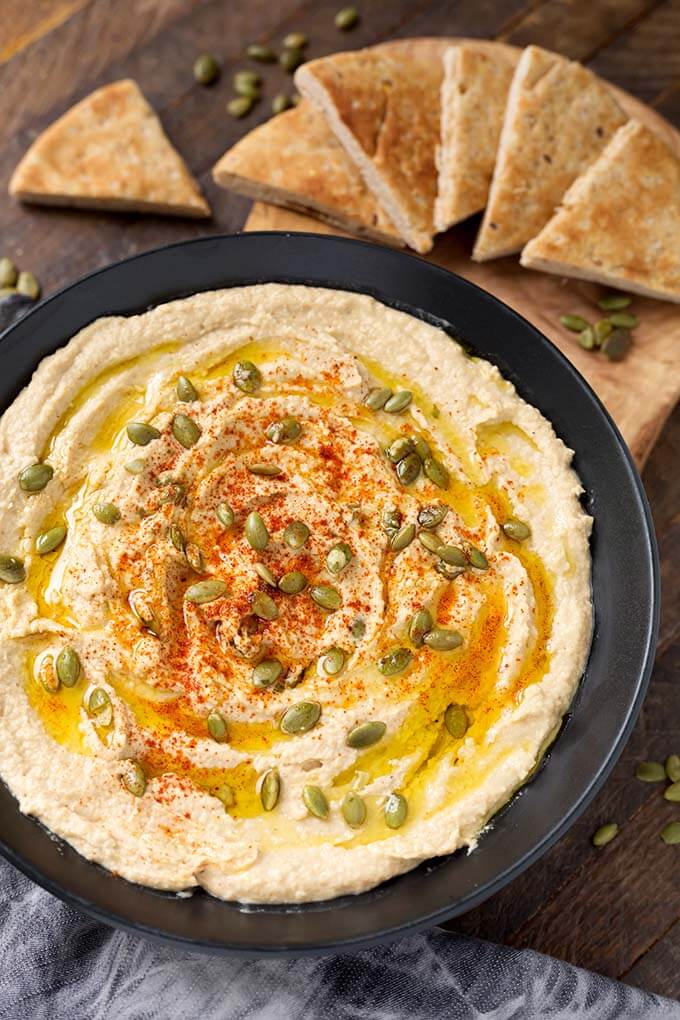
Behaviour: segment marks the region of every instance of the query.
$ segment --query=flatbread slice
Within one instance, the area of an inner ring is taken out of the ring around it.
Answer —
[[[329,125],[362,174],[367,185],[406,243],[421,253],[431,250],[434,232],[433,217],[437,186],[435,153],[440,131],[440,92],[443,73],[442,55],[454,40],[422,38],[390,42],[359,51],[339,53],[304,64],[296,71],[295,82],[301,93],[323,111]]]
[[[121,80],[98,89],[69,110],[35,140],[15,170],[9,185],[10,193],[23,201],[41,204],[119,210],[144,211],[194,217],[210,217],[210,209],[184,162],[165,134],[158,118],[133,80]]]
[[[594,75],[579,64],[535,46],[529,46],[524,52],[519,62],[511,85],[487,207],[476,241],[472,258],[481,261],[517,252],[546,224],[567,189],[580,173],[596,159],[614,133],[628,119],[605,85]]]
[[[602,154],[568,190],[559,209],[540,234],[526,245],[521,256],[521,264],[526,267],[597,282],[620,289],[680,303],[680,162],[660,138],[638,121],[632,120],[617,132]]]
[[[447,49],[443,58],[444,74],[441,97],[441,139],[437,153],[438,187],[434,216],[435,228],[440,232],[478,212],[486,206],[509,90],[520,52],[503,44],[469,42]]]
[[[308,101],[303,100],[300,105],[263,123],[241,139],[225,153],[213,169],[213,178],[219,186],[261,201],[272,203],[300,212],[314,215],[333,225],[371,239],[398,246],[403,242],[388,217],[379,206],[354,165],[327,124],[322,113]]]

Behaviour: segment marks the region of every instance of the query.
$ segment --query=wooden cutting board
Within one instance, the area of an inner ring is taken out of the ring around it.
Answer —
[[[467,278],[493,294],[524,316],[559,347],[591,384],[615,420],[628,444],[639,467],[643,465],[664,423],[680,397],[680,305],[634,296],[631,309],[641,321],[634,333],[635,345],[623,362],[610,363],[603,356],[581,350],[574,335],[559,324],[559,317],[566,313],[578,314],[592,321],[605,315],[597,307],[596,301],[606,291],[600,286],[523,269],[515,257],[478,264],[470,259],[477,223],[476,219],[440,235],[433,250],[425,259]],[[341,231],[310,217],[274,206],[256,202],[244,226],[245,230],[307,231],[339,235]],[[644,122],[664,138],[680,158],[680,133],[650,108],[626,93],[612,89],[626,111]]]

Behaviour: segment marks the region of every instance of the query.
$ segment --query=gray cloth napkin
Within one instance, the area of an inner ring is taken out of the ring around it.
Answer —
[[[548,1018],[638,1020],[680,1019],[680,1005],[529,951],[519,951],[436,930],[356,954],[291,960],[247,961],[202,955],[156,944],[101,925],[38,888],[6,862],[0,860],[0,1019],[5,1020],[212,1020],[438,1020],[528,1020]]]

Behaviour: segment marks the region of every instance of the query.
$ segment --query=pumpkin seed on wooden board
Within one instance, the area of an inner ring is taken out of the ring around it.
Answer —
[[[615,823],[611,822],[603,825],[595,831],[592,837],[592,842],[595,847],[599,848],[603,847],[612,841],[617,835],[619,831],[619,826]]]
[[[359,13],[356,7],[351,6],[343,8],[337,12],[334,19],[335,25],[340,31],[348,31],[355,27],[359,19]]]
[[[220,67],[215,57],[210,54],[203,54],[195,60],[193,67],[193,75],[196,82],[204,86],[208,86],[214,83],[220,75]]]
[[[644,782],[663,782],[666,778],[666,773],[664,765],[659,762],[651,761],[642,761],[636,766],[635,777]]]

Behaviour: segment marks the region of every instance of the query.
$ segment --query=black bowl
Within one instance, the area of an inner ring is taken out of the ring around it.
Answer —
[[[11,862],[46,889],[107,923],[202,950],[247,955],[326,953],[405,935],[460,914],[483,901],[536,861],[565,832],[597,792],[619,756],[641,706],[651,670],[658,622],[659,574],[654,533],[642,485],[621,435],[586,382],[554,346],[519,315],[469,282],[417,258],[361,242],[313,235],[268,233],[199,239],[143,254],[88,276],[45,301],[5,334],[0,347],[0,409],[8,406],[40,361],[99,315],[134,313],[176,297],[212,289],[266,281],[319,285],[362,292],[443,327],[496,365],[554,425],[558,434],[576,453],[574,465],[585,487],[585,507],[596,518],[592,541],[595,630],[588,665],[571,713],[539,774],[500,814],[473,854],[458,853],[434,860],[367,893],[310,905],[245,908],[198,893],[183,899],[129,883],[87,861],[33,820],[22,815],[7,788],[0,783],[0,850]]]

